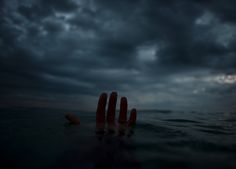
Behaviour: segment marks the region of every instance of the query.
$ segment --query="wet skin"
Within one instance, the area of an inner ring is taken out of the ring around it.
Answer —
[[[116,92],[112,92],[110,95],[108,104],[107,113],[106,110],[106,105],[108,97],[106,93],[102,93],[99,98],[97,107],[96,116],[96,133],[101,135],[107,132],[109,134],[113,134],[117,133],[119,135],[124,135],[131,136],[133,132],[133,130],[132,130],[136,123],[136,120],[137,112],[135,108],[132,109],[130,113],[129,120],[127,117],[127,110],[128,106],[127,99],[126,97],[122,97],[120,101],[120,110],[117,123],[115,116],[116,112],[117,94]]]
[[[128,118],[128,110],[127,112],[128,107],[127,98],[123,96],[120,100],[120,109],[118,119],[116,119],[116,113],[117,93],[113,91],[110,95],[107,107],[107,113],[106,110],[106,104],[108,99],[108,95],[106,93],[102,93],[99,98],[97,107],[96,116],[96,134],[99,141],[97,147],[94,152],[96,155],[95,165],[94,168],[97,169],[109,169],[113,168],[122,169],[140,169],[141,167],[140,163],[136,159],[133,153],[134,147],[131,140],[124,137],[129,138],[134,134],[133,130],[135,126],[136,122],[137,111],[133,108],[130,113],[130,115]]]
[[[108,105],[107,112],[106,114],[106,109],[107,99],[108,97],[106,93],[102,93],[99,98],[97,107],[96,116],[96,133],[99,133],[104,134],[107,130],[107,133],[117,133],[120,135],[124,135],[126,132],[128,136],[129,135],[136,123],[136,119],[137,113],[136,109],[134,108],[131,110],[130,115],[128,121],[127,120],[127,110],[128,106],[127,99],[126,97],[122,97],[120,101],[120,110],[118,119],[116,122],[115,116],[116,110],[117,96],[117,92],[112,92],[110,95]],[[75,115],[71,113],[66,113],[65,117],[69,122],[69,124],[74,125],[79,125],[80,123],[80,119]]]

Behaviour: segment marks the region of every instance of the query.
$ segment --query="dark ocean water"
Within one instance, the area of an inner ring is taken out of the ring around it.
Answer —
[[[95,134],[95,113],[81,112],[75,112],[81,119],[81,126],[71,126],[67,124],[64,116],[68,111],[61,110],[39,109],[20,109],[0,109],[0,168],[3,169],[13,168],[18,169],[34,169],[75,168],[81,169],[92,168],[123,168],[164,169],[168,168],[173,169],[198,169],[203,168],[212,169],[236,169],[236,112],[222,112],[212,113],[200,112],[162,111],[144,111],[138,112],[138,120],[135,130],[135,134],[131,137],[106,136],[100,141]]]

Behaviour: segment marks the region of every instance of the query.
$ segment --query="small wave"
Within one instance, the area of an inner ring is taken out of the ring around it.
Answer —
[[[166,120],[162,120],[165,121],[173,122],[182,123],[202,123],[197,121],[185,119],[164,119]]]
[[[181,140],[177,140],[166,142],[166,144],[164,145],[172,147],[179,148],[187,147],[199,152],[201,151],[205,153],[210,152],[235,152],[235,145],[231,145],[216,143],[205,140],[197,139],[185,139]]]
[[[201,128],[197,129],[198,131],[202,131],[202,132],[215,134],[228,135],[235,135],[235,132],[234,131],[229,129],[228,127],[217,125],[195,125]]]
[[[170,127],[166,127],[158,125],[151,124],[147,123],[142,123],[144,124],[139,124],[139,127],[144,130],[153,133],[151,132],[158,133],[159,136],[164,139],[169,138],[183,137],[184,135],[184,137],[188,135],[187,133],[177,129],[174,129]]]
[[[161,113],[168,114],[174,112],[171,110],[157,110],[153,109],[155,110],[140,110],[140,112],[144,112],[155,113]]]
[[[206,132],[204,133],[209,133],[217,135],[233,135],[233,133],[227,132],[221,130],[217,130],[205,129],[196,129],[199,131]]]
[[[236,119],[226,119],[223,121],[230,122],[236,122]]]
[[[225,130],[223,126],[217,125],[205,125],[199,124],[201,125],[195,125],[197,126],[209,129],[223,130]]]
[[[146,130],[157,132],[168,132],[170,129],[166,127],[161,126],[148,123],[142,123],[138,124],[139,127]]]

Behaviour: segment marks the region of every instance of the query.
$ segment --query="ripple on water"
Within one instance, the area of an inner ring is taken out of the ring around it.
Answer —
[[[207,133],[217,135],[234,135],[234,133],[226,131],[220,130],[205,129],[196,129],[196,130]]]
[[[200,123],[202,122],[192,120],[184,119],[164,119],[166,120],[162,120],[165,121],[178,123]]]
[[[232,169],[236,168],[235,158],[236,154],[236,145],[235,116],[231,114],[231,120],[228,115],[226,120],[224,114],[219,113],[185,112],[156,112],[150,112],[140,113],[133,138],[129,138],[133,144],[134,149],[134,153],[145,169],[154,169],[158,168],[162,169],[169,168],[194,169],[199,168]],[[72,126],[64,125],[64,114],[47,111],[41,114],[41,110],[36,111],[30,111],[27,113],[21,112],[13,113],[5,112],[0,120],[0,131],[3,138],[0,139],[2,148],[12,156],[16,156],[22,162],[27,161],[25,165],[31,168],[38,169],[38,163],[43,164],[42,168],[50,168],[51,163],[57,162],[65,152],[72,150],[76,148],[81,151],[75,151],[82,156],[93,148],[93,144],[97,143],[94,131],[95,123],[95,115],[93,111],[91,114],[80,113],[80,117],[82,122],[81,126]],[[76,155],[72,157],[79,161]],[[23,157],[21,152],[25,152]]]
[[[233,133],[229,128],[224,127],[226,126],[219,125],[215,125],[199,124],[201,125],[196,125],[197,127],[201,127],[196,129],[196,130],[206,133],[218,135],[234,135],[234,131]]]

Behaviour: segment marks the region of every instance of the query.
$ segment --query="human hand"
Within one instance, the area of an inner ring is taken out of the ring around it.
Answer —
[[[133,129],[136,123],[136,118],[137,114],[136,109],[133,108],[130,113],[130,116],[128,122],[127,119],[127,109],[128,105],[126,97],[122,97],[120,101],[120,111],[118,119],[118,124],[115,120],[116,105],[117,99],[117,93],[113,91],[110,95],[107,112],[107,116],[105,112],[106,112],[107,95],[106,93],[102,93],[99,98],[96,115],[96,133],[100,135],[103,135],[107,131],[108,134],[113,134],[118,133],[119,136],[127,135],[129,138],[133,133]]]
[[[116,168],[123,168],[121,169],[131,168],[140,169],[140,164],[135,157],[133,152],[134,148],[132,144],[132,140],[128,139],[124,139],[123,135],[129,137],[133,135],[133,130],[136,123],[136,119],[137,113],[135,108],[131,110],[129,118],[127,118],[127,109],[128,105],[126,96],[120,99],[120,111],[117,120],[115,116],[116,110],[117,96],[117,92],[111,92],[108,103],[107,102],[108,97],[106,93],[102,93],[99,98],[97,107],[96,116],[96,133],[99,141],[94,143],[92,138],[91,142],[92,141],[87,148],[92,147],[92,150],[81,151],[81,150],[70,158],[69,157],[69,162],[65,162],[66,167],[62,168],[74,168],[74,166],[78,166],[78,159],[84,159],[79,161],[79,166],[83,168],[88,168],[87,165],[92,166],[97,169]],[[64,117],[73,125],[80,125],[80,119],[74,114],[69,113]],[[107,108],[107,113],[106,110],[106,105],[108,105]],[[76,160],[70,160],[75,158],[76,156]],[[113,137],[117,135],[119,137]],[[91,165],[91,162],[95,164]]]

